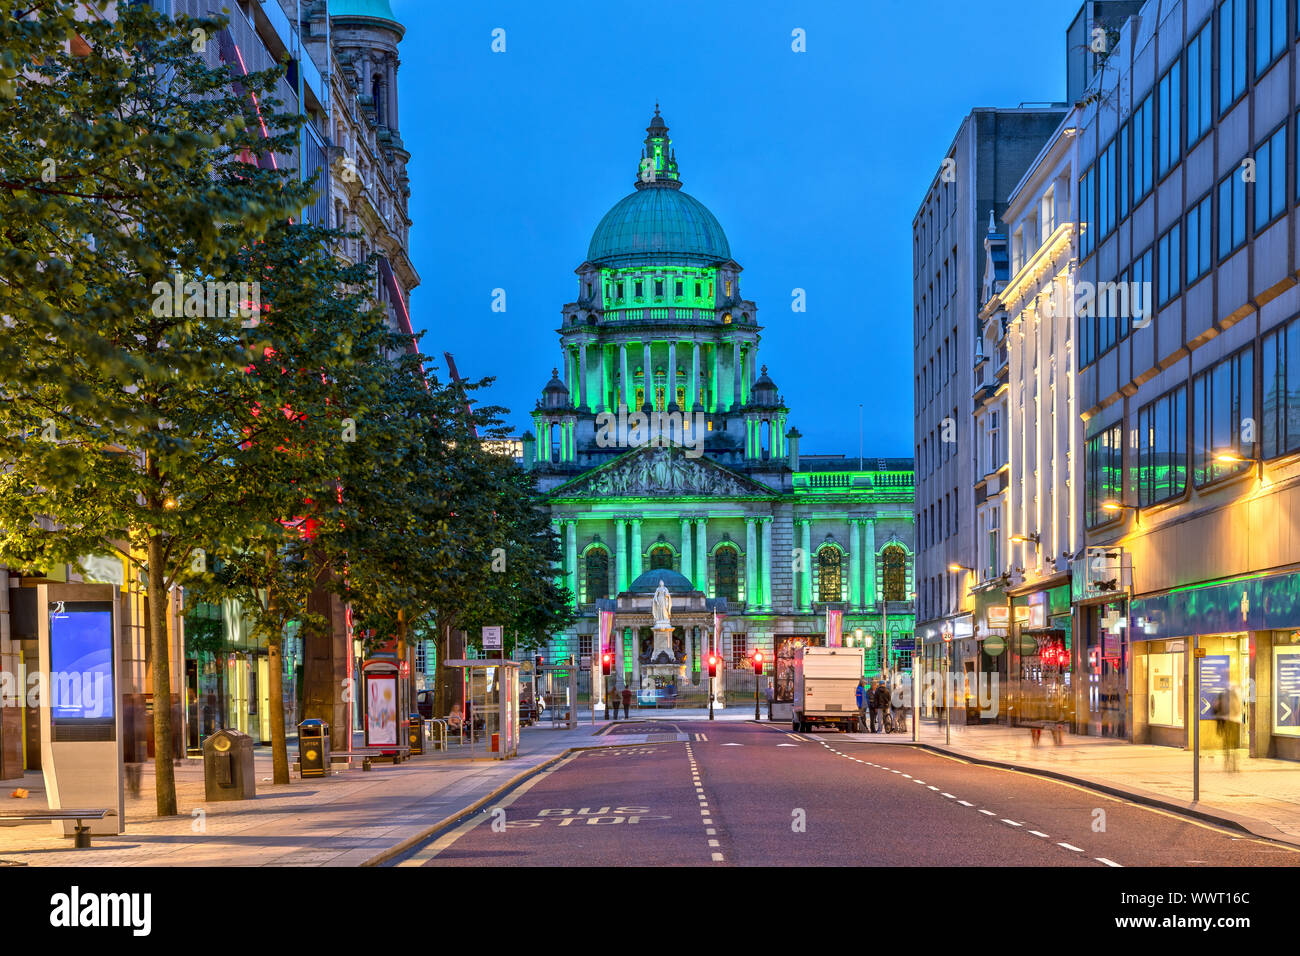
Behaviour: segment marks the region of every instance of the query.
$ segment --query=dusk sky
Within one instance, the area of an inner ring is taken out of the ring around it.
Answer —
[[[434,4],[431,0],[391,0],[405,27],[400,80],[401,134],[411,154],[411,252],[422,281],[412,298],[412,321],[427,332],[421,349],[439,361],[450,350],[465,377],[497,376],[490,400],[509,407],[514,434],[532,427],[528,415],[560,357],[557,332],[562,304],[576,299],[574,268],[583,262],[593,230],[605,212],[633,189],[641,143],[657,100],[670,130],[685,190],[710,208],[725,229],[734,258],[743,266],[742,294],[756,302],[763,331],[759,354],[785,399],[805,453],[858,453],[858,404],[864,404],[865,455],[912,456],[911,219],[962,118],[973,108],[1065,99],[1065,33],[1080,0],[990,0],[981,4],[943,0],[858,0],[806,3],[707,1]],[[807,312],[790,310],[794,288],[806,289]],[[506,313],[491,311],[494,288],[506,290]],[[806,32],[807,53],[791,51],[793,29]],[[506,52],[492,53],[492,30],[505,29]]]

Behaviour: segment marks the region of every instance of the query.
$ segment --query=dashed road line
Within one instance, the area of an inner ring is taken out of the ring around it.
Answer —
[[[1098,857],[1096,860],[1108,866],[1118,868],[1122,868],[1122,865],[1106,858]]]
[[[1057,845],[1074,852],[1083,852],[1082,848],[1073,845],[1065,842],[1058,842]]]

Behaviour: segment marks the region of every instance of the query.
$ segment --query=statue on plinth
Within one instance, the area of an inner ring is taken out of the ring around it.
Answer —
[[[653,595],[652,608],[655,629],[670,628],[670,615],[672,604],[671,596],[662,579],[660,579],[658,586]]]

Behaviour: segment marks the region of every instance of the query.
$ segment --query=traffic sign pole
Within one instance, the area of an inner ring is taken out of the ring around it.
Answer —
[[[1193,635],[1194,688],[1194,699],[1196,703],[1196,710],[1194,718],[1194,749],[1193,786],[1193,803],[1199,802],[1200,717],[1200,662],[1201,652],[1199,646],[1199,635]]]

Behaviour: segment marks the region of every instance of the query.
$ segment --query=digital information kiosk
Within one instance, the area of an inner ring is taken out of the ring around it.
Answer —
[[[117,588],[108,584],[43,584],[36,587],[40,669],[45,681],[41,689],[40,722],[42,770],[50,809],[111,809],[117,815],[87,822],[94,834],[120,834],[124,825],[123,758],[121,738],[121,690],[118,678],[120,601]],[[54,825],[63,835],[73,836],[74,821],[56,821]]]

